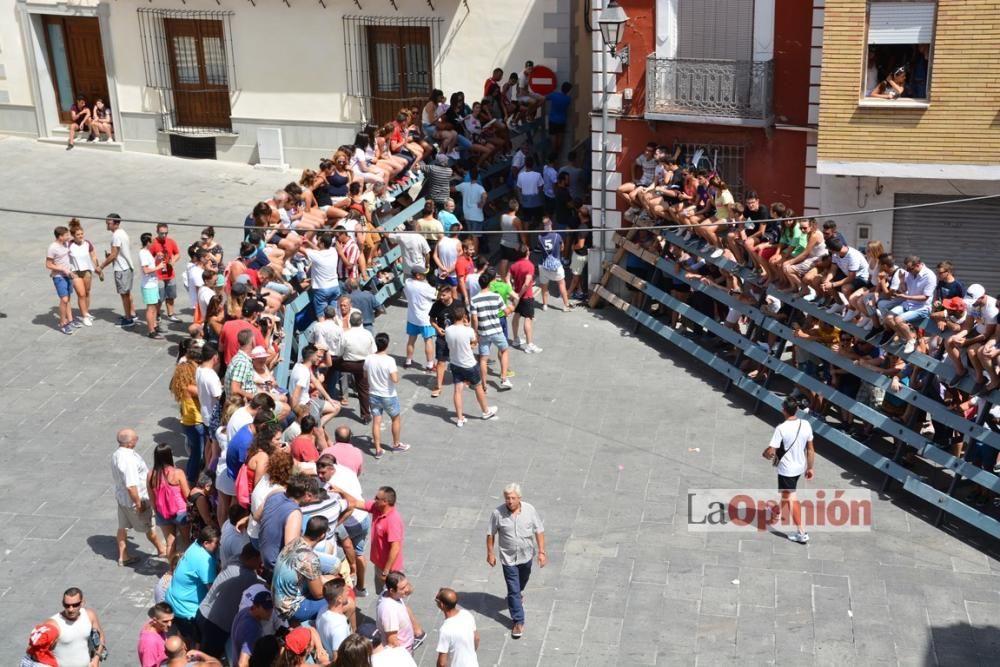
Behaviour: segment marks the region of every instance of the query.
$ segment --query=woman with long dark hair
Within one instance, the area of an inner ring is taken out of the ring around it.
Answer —
[[[170,446],[164,443],[159,443],[154,450],[153,466],[147,477],[147,486],[149,497],[152,501],[157,524],[164,535],[168,559],[175,551],[177,537],[180,536],[185,547],[184,531],[177,531],[178,526],[187,526],[187,498],[189,494],[189,486],[184,472],[174,466],[173,454]]]

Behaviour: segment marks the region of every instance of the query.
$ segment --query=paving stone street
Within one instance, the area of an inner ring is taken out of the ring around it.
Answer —
[[[697,488],[773,488],[773,469],[760,457],[778,417],[766,411],[751,416],[751,403],[653,335],[631,335],[631,321],[609,310],[540,311],[535,328],[540,356],[511,351],[515,390],[489,396],[499,418],[457,429],[452,421],[451,388],[432,400],[428,373],[402,371],[403,436],[413,449],[366,461],[362,482],[367,498],[383,483],[394,486],[406,525],[405,558],[415,590],[410,603],[431,637],[414,655],[419,665],[433,665],[440,614],[433,603],[438,587],[451,586],[475,616],[482,636],[480,665],[597,666],[601,665],[994,665],[1000,646],[1000,565],[984,538],[970,531],[933,527],[925,510],[898,489],[879,497],[881,477],[866,468],[850,467],[819,442],[816,487],[873,489],[873,531],[816,534],[806,547],[766,532],[688,532],[687,491]],[[5,271],[0,278],[3,407],[0,411],[0,637],[0,665],[16,665],[32,625],[57,612],[63,589],[79,585],[108,632],[111,665],[134,665],[137,638],[163,564],[155,560],[122,569],[115,564],[115,507],[109,467],[118,427],[133,426],[141,436],[137,450],[150,462],[154,443],[165,442],[184,452],[176,406],[167,388],[182,325],[173,324],[167,341],[148,341],[140,329],[116,329],[120,306],[111,282],[94,282],[93,325],[68,338],[57,331],[56,298],[43,261],[54,227],[67,219],[0,212]],[[60,147],[0,136],[0,207],[102,216],[112,210],[127,218],[193,223],[170,231],[184,249],[203,225],[239,225],[254,203],[298,176],[239,165]],[[510,639],[502,572],[485,564],[485,535],[490,511],[502,502],[502,487],[516,480],[544,518],[549,565],[534,569],[526,595],[527,622],[523,639]],[[394,337],[390,351],[402,359],[405,309],[396,302],[375,326]],[[99,219],[83,226],[102,256],[110,236]],[[219,228],[217,237],[231,258],[241,232]],[[136,253],[145,224],[125,223]],[[354,404],[345,421],[362,436]],[[359,606],[370,617],[376,600],[369,596]],[[182,315],[190,322],[187,298],[181,294]],[[133,542],[147,555],[151,547],[141,538]]]

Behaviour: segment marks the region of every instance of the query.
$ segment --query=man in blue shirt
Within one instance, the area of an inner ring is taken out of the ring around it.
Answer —
[[[258,430],[269,424],[273,424],[277,429],[277,422],[273,411],[262,409],[255,414],[252,422],[235,433],[228,444],[226,451],[226,464],[228,474],[231,480],[236,480],[241,466],[245,463],[247,453]]]
[[[561,151],[562,143],[568,121],[569,107],[571,103],[571,98],[569,94],[573,85],[569,82],[563,82],[560,91],[554,91],[545,96],[549,104],[548,123],[548,132],[552,140],[552,151],[558,155]]]
[[[199,608],[217,574],[217,566],[213,555],[219,543],[219,530],[209,525],[201,530],[195,543],[186,550],[176,567],[164,601],[171,605],[174,612],[174,624],[188,645],[195,645],[198,637],[197,628],[194,620]]]

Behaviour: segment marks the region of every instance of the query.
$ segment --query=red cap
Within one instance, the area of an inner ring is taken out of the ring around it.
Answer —
[[[943,300],[942,305],[946,310],[963,312],[966,310],[966,305],[965,300],[961,297],[956,296]]]
[[[302,656],[306,654],[311,644],[311,634],[307,628],[300,627],[292,630],[285,636],[285,646],[296,655]]]
[[[29,635],[26,655],[36,662],[54,667],[58,665],[51,649],[55,644],[60,634],[58,626],[53,621],[48,621],[35,626]]]

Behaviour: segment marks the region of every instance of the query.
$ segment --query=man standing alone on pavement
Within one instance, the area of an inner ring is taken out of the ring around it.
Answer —
[[[803,526],[800,506],[796,496],[796,490],[799,477],[804,473],[807,480],[813,479],[815,452],[813,442],[813,432],[809,423],[797,416],[798,404],[795,398],[789,397],[783,401],[782,409],[785,421],[777,426],[768,447],[763,452],[764,458],[771,460],[776,469],[778,477],[778,489],[781,496],[780,510],[787,520],[789,513],[798,532],[786,534],[789,540],[804,544],[810,539]]]
[[[513,624],[511,632],[512,638],[519,639],[523,633],[525,618],[523,606],[523,592],[528,582],[537,547],[538,567],[544,567],[547,562],[545,550],[544,528],[541,518],[533,506],[521,500],[521,488],[517,483],[511,483],[504,488],[504,503],[493,511],[486,540],[487,552],[487,562],[491,568],[497,563],[494,548],[495,537],[499,536],[499,553],[507,590],[506,600]]]
[[[458,595],[452,588],[441,588],[434,599],[445,618],[440,628],[437,649],[437,667],[479,667],[478,659],[476,654],[480,640],[474,617],[469,611],[458,607]]]
[[[117,434],[118,447],[112,457],[112,476],[117,504],[118,528],[117,533],[118,565],[123,566],[136,562],[138,558],[126,556],[128,529],[142,531],[157,550],[157,555],[162,557],[166,555],[166,550],[153,528],[152,510],[149,501],[146,480],[148,473],[148,468],[141,456],[133,450],[139,438],[133,429],[123,428]]]

